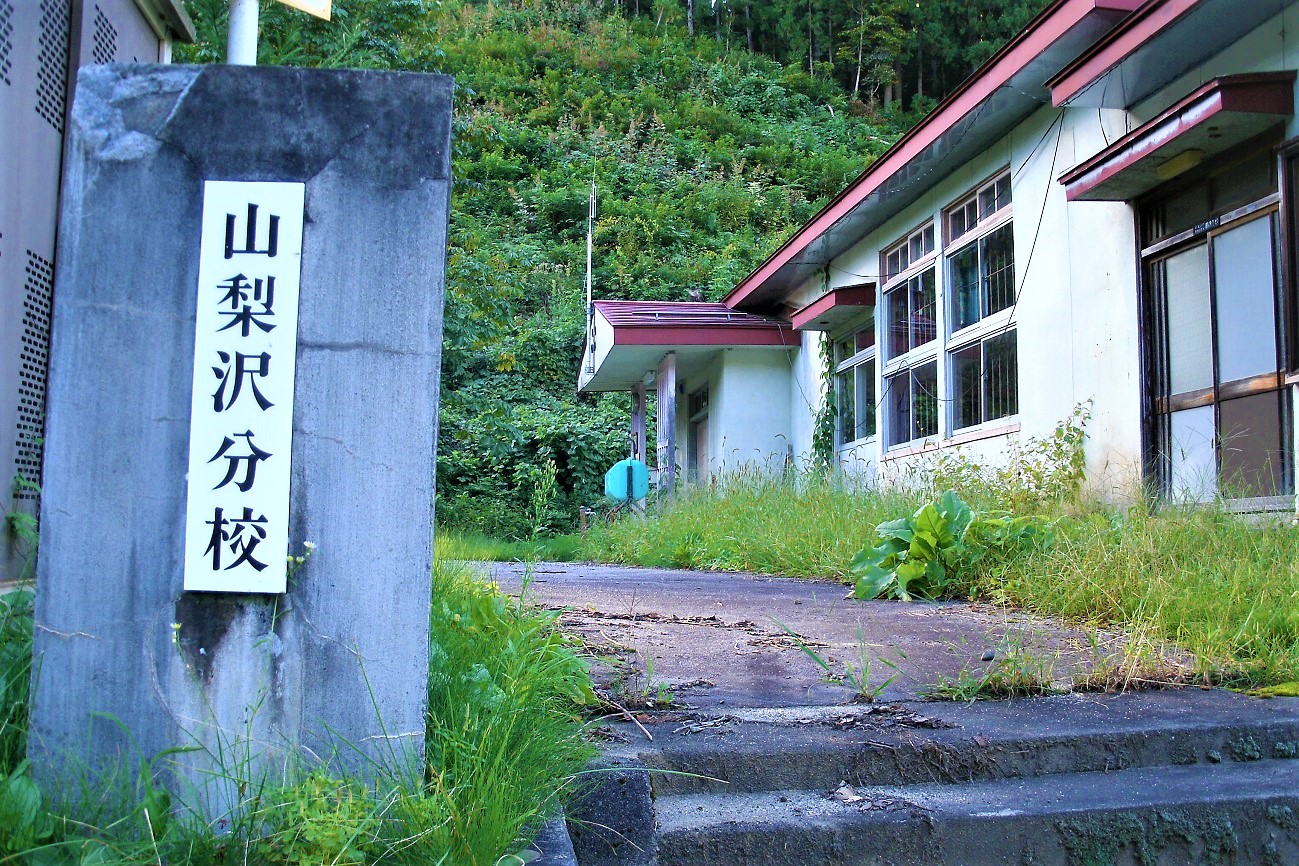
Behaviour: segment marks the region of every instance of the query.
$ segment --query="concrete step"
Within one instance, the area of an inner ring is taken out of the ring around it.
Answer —
[[[1261,701],[1226,692],[1195,690],[1122,695],[1069,695],[1025,701],[952,704],[921,702],[873,706],[740,710],[724,715],[681,716],[644,724],[654,741],[631,724],[619,727],[627,742],[609,749],[610,755],[645,764],[651,771],[651,782],[655,796],[711,792],[730,793],[790,789],[831,789],[842,781],[855,786],[950,783],[1160,766],[1279,759],[1299,756],[1299,701]]]
[[[1252,864],[1299,864],[1299,761],[1262,760],[1245,763],[1145,767],[1108,772],[1068,773],[954,784],[857,787],[845,803],[822,790],[763,791],[727,794],[679,794],[658,797],[654,805],[657,823],[655,859],[656,866],[831,866],[1035,864]]]
[[[725,714],[676,711],[638,716],[639,724],[613,725],[616,742],[605,750],[605,764],[587,777],[593,787],[575,807],[570,826],[580,866],[667,866],[671,864],[1074,863],[1299,863],[1299,700],[1262,701],[1227,692],[1194,690],[1113,695],[1080,695],[969,704],[914,702],[891,705],[736,709]],[[843,784],[852,788],[850,804],[826,797]]]

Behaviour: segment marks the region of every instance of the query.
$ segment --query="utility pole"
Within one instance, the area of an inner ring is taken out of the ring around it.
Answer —
[[[228,30],[227,63],[231,65],[256,65],[258,34],[258,19],[259,15],[258,0],[231,0]]]

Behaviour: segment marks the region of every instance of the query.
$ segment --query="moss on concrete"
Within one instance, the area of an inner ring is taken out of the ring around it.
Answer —
[[[1239,846],[1239,841],[1230,820],[1222,816],[1200,816],[1171,811],[1159,811],[1147,820],[1130,815],[1092,816],[1058,822],[1057,829],[1070,866],[1114,866],[1122,852],[1129,851],[1140,866],[1158,866],[1162,852],[1174,846],[1205,866],[1230,863]]]

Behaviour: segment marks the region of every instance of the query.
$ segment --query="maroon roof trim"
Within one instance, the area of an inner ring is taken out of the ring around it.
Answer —
[[[1127,19],[1062,70],[1045,83],[1051,92],[1053,104],[1058,107],[1075,97],[1102,76],[1198,4],[1201,0],[1149,0]]]
[[[945,132],[974,110],[1053,43],[1094,11],[1131,12],[1141,5],[1141,0],[1056,0],[1024,29],[843,190],[722,300],[727,306],[736,307],[757,290],[782,267],[844,217],[889,178],[918,156]]]
[[[613,345],[642,345],[685,346],[690,345],[794,347],[800,345],[801,338],[787,323],[776,319],[733,310],[722,303],[641,301],[595,301],[593,305],[614,329]]]
[[[793,327],[798,330],[802,330],[832,309],[844,307],[873,307],[876,303],[876,285],[872,284],[836,288],[816,300],[793,313],[791,320]]]
[[[1066,186],[1066,198],[1071,201],[1085,197],[1087,193],[1127,171],[1178,139],[1225,113],[1241,113],[1291,116],[1294,112],[1294,71],[1234,75],[1214,79],[1200,87],[1156,117],[1133,130],[1096,155],[1061,176],[1058,181]]]

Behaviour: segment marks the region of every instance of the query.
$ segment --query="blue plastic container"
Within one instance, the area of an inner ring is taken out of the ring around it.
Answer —
[[[618,462],[606,473],[604,491],[606,497],[622,502],[634,501],[647,497],[649,490],[649,469],[643,462],[633,459],[627,459]]]

